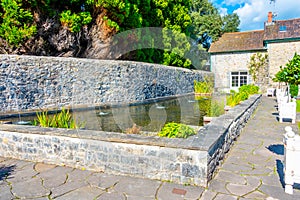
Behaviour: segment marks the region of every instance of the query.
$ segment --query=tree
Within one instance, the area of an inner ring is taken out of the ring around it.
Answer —
[[[239,31],[238,27],[240,23],[239,16],[235,13],[226,15],[222,17],[217,9],[212,3],[207,0],[192,0],[192,5],[190,10],[192,21],[192,34],[196,37],[203,35],[203,33],[207,33],[211,38],[212,36],[213,41],[216,41],[223,33],[228,32],[234,32]]]
[[[228,14],[223,17],[222,18],[223,24],[222,31],[223,33],[228,32],[238,32],[239,30],[238,25],[239,27],[240,21],[239,16],[235,13],[231,13],[233,14]]]
[[[275,78],[273,79],[274,81],[285,82],[294,85],[299,85],[300,83],[300,55],[299,55],[296,53],[295,53],[293,58],[286,64],[286,67],[282,68],[284,67],[280,66],[280,71],[275,74]]]
[[[284,67],[280,66],[280,71],[279,71],[275,74],[275,78],[273,78],[273,81],[278,82],[283,82],[288,83],[288,93],[292,92],[292,96],[296,96],[297,93],[295,87],[299,88],[298,87],[298,86],[300,83],[300,55],[299,55],[296,53],[295,53],[293,58],[286,64],[286,67],[282,68]]]
[[[159,43],[164,48],[156,49],[158,42],[153,39],[154,34],[149,32],[145,34],[137,31],[135,35],[128,36],[133,40],[145,45],[141,45],[130,52],[126,52],[120,59],[127,59],[146,62],[153,62],[182,67],[191,68],[198,66],[195,60],[199,60],[199,56],[195,59],[193,55],[199,55],[196,50],[203,52],[209,48],[211,41],[210,37],[215,41],[220,37],[223,32],[235,30],[239,21],[237,15],[229,15],[223,19],[220,15],[218,11],[209,0],[71,0],[67,1],[51,0],[0,0],[0,38],[2,42],[0,45],[0,52],[6,52],[25,53],[39,55],[60,55],[65,54],[73,56],[86,56],[93,57],[93,53],[102,58],[99,52],[106,52],[103,58],[116,52],[114,44],[102,46],[103,43],[109,43],[109,39],[118,33],[130,30],[146,27],[158,27],[161,29]],[[194,45],[190,38],[197,40],[201,36],[202,40],[209,37],[209,42],[201,42],[204,46],[207,44],[204,49],[198,45]],[[71,38],[62,45],[60,44],[65,38]],[[124,44],[131,45],[130,40],[125,40]],[[13,50],[7,43],[14,45]],[[147,49],[141,49],[146,46]]]
[[[207,0],[192,0],[191,12],[192,24],[192,33],[194,37],[198,37],[206,33],[215,41],[221,36],[222,32],[222,25],[223,27],[222,19],[218,11],[213,5],[212,3]]]

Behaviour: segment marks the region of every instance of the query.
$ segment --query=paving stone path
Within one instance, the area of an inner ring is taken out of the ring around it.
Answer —
[[[189,186],[185,186],[172,183],[152,180],[110,175],[99,172],[94,172],[66,167],[25,161],[7,158],[0,158],[0,200],[19,199],[52,200],[50,199],[67,200],[72,199],[86,200],[90,199],[109,200],[179,200],[184,199],[191,200],[202,199],[200,200],[261,199],[273,200],[277,199],[281,200],[300,199],[300,189],[294,189],[294,195],[289,195],[284,192],[283,179],[283,149],[282,140],[285,126],[292,125],[288,122],[280,124],[276,118],[276,103],[274,98],[263,97],[262,103],[258,108],[253,117],[248,123],[238,139],[228,154],[227,157],[214,178],[206,189],[201,187]],[[295,125],[293,125],[294,130],[297,130]]]
[[[110,175],[99,172],[94,172],[66,167],[25,161],[6,158],[0,158],[0,200],[17,199],[27,199],[44,200],[48,199],[67,200],[91,200],[95,199],[100,200],[134,200],[175,199],[188,199],[190,200],[199,199],[204,189],[193,186],[185,186],[166,182],[144,179]]]
[[[284,192],[283,177],[283,157],[284,151],[283,140],[284,128],[287,126],[292,126],[294,131],[298,131],[297,126],[289,122],[279,123],[277,119],[278,113],[276,107],[277,104],[275,98],[267,97],[263,97],[261,105],[259,106],[251,120],[248,122],[243,131],[228,154],[225,160],[214,179],[210,183],[208,189],[204,192],[201,198],[202,200],[211,199],[217,200],[220,199],[224,200],[237,199],[266,199],[271,200],[278,199],[283,200],[296,199],[300,199],[300,190],[294,189],[294,195],[289,195]]]

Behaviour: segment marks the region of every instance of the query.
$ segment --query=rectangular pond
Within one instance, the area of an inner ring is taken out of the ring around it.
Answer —
[[[253,95],[247,100],[234,107],[225,114],[215,119],[209,124],[204,126],[197,134],[186,139],[178,138],[161,138],[157,136],[146,136],[142,135],[92,130],[75,130],[51,128],[46,128],[9,124],[0,124],[0,156],[61,165],[65,165],[78,168],[84,168],[89,170],[102,171],[112,174],[123,175],[170,181],[182,184],[189,184],[201,186],[207,186],[217,168],[222,162],[226,154],[259,104],[261,99],[261,95]]]
[[[110,132],[125,132],[135,124],[144,132],[156,132],[160,131],[164,124],[168,122],[175,122],[195,126],[203,126],[203,117],[207,112],[210,107],[212,99],[217,99],[220,101],[224,101],[225,97],[217,95],[213,97],[196,97],[193,95],[185,95],[187,96],[182,96],[164,99],[158,99],[146,102],[147,103],[134,103],[123,105],[108,105],[77,109],[71,109],[73,115],[76,119],[77,122],[83,122],[86,130],[98,130]],[[30,124],[36,117],[36,112],[26,113],[17,113],[13,115],[0,115],[0,120],[10,121],[16,124]],[[49,111],[49,113],[56,113],[59,111]]]

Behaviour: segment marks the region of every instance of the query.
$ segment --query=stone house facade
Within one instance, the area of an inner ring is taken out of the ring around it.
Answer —
[[[292,59],[295,53],[300,53],[300,18],[294,19],[274,21],[272,12],[268,12],[268,21],[265,23],[264,30],[259,30],[243,32],[225,33],[218,41],[214,42],[209,50],[211,65],[211,70],[215,75],[215,88],[219,91],[223,91],[228,92],[232,89],[236,89],[242,85],[254,83],[250,74],[249,73],[248,64],[252,55],[256,53],[268,54],[268,72],[263,83],[257,83],[263,90],[267,87],[276,86],[276,83],[272,82],[272,79],[279,70],[280,66],[284,66],[291,59]]]

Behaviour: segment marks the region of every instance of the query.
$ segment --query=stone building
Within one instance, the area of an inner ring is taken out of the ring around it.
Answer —
[[[209,51],[211,62],[211,70],[215,75],[215,88],[219,91],[225,91],[227,92],[232,89],[236,89],[242,85],[253,83],[251,75],[249,74],[248,65],[251,56],[256,53],[268,54],[269,61],[268,62],[268,71],[263,84],[263,88],[273,85],[272,79],[279,70],[280,66],[284,66],[293,57],[296,52],[300,54],[300,18],[285,20],[273,20],[273,16],[272,12],[268,12],[268,21],[265,23],[264,30],[259,30],[243,32],[226,33],[217,41],[213,43]]]

